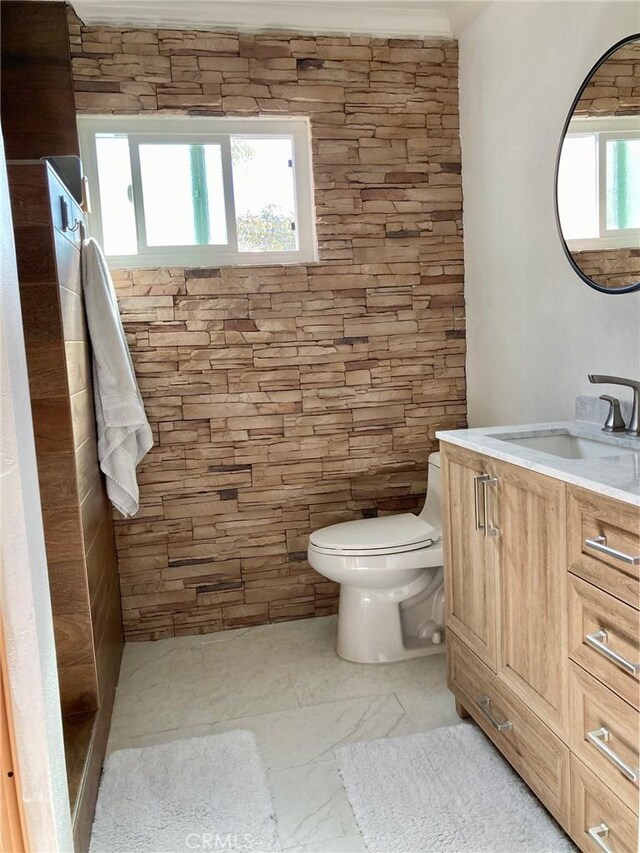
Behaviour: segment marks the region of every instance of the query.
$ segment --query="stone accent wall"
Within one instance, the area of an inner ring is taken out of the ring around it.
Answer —
[[[592,77],[574,111],[574,116],[616,116],[637,115],[640,111],[640,41],[620,47],[608,60],[604,62]]]
[[[579,267],[587,276],[597,283],[613,289],[623,287],[640,282],[640,249],[628,248],[613,249],[573,251],[572,256]]]
[[[455,41],[317,37],[287,33],[242,34],[94,28],[70,22],[77,108],[80,112],[305,115],[311,120],[320,263],[298,266],[136,270],[115,273],[122,314],[156,443],[140,470],[141,510],[137,518],[116,524],[124,619],[128,639],[159,638],[332,613],[337,607],[337,586],[313,572],[306,561],[307,538],[311,530],[338,521],[418,509],[424,497],[428,453],[436,448],[435,429],[465,426],[465,360],[461,177],[457,93],[458,48]]]

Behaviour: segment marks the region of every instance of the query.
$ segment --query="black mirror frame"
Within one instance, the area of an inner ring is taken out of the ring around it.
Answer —
[[[572,267],[582,281],[592,288],[600,292],[615,295],[633,292],[640,290],[640,281],[620,288],[608,288],[598,284],[587,276],[576,263],[564,237],[560,221],[558,202],[558,179],[560,160],[562,150],[566,134],[575,109],[591,79],[600,66],[614,53],[621,47],[630,42],[640,40],[640,32],[623,38],[612,46],[594,65],[586,76],[573,101],[564,124],[558,149],[556,160],[554,182],[554,206],[556,223],[562,247],[567,258]]]

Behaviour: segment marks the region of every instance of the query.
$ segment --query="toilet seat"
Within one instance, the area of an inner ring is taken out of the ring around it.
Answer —
[[[413,551],[430,547],[440,538],[435,528],[424,519],[410,513],[400,514],[340,523],[313,532],[310,537],[310,547],[321,553],[349,556],[394,554]]]

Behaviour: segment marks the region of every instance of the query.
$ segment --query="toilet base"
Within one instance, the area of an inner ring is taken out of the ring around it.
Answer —
[[[368,590],[342,584],[340,590],[337,645],[336,650],[338,656],[348,661],[358,663],[384,663],[410,659],[430,655],[443,653],[445,649],[443,630],[441,644],[435,644],[428,641],[423,645],[412,644],[410,648],[404,643],[399,602],[390,598],[389,591]]]

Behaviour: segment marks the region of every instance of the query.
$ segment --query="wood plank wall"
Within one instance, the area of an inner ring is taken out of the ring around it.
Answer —
[[[71,261],[76,248],[53,226],[49,197],[49,185],[53,194],[65,195],[65,191],[45,164],[31,165],[10,165],[8,170],[15,235],[41,499],[52,603],[63,715],[95,710],[98,703],[97,675],[93,641],[88,587],[85,569],[79,492],[87,489],[78,479],[69,381],[65,358],[65,338],[82,337],[82,306],[75,288],[79,287],[79,271],[74,270]],[[56,258],[58,251],[67,287],[60,288]],[[67,319],[63,325],[63,308]]]
[[[98,464],[89,345],[80,280],[80,234],[62,228],[60,199],[67,205],[71,222],[84,216],[50,166],[43,163],[10,164],[9,181],[13,215],[41,499],[51,595],[62,710],[65,721],[65,744],[76,849],[87,849],[123,647],[119,586],[112,515]]]
[[[102,695],[114,689],[122,642],[117,570],[111,514],[98,465],[88,342],[80,279],[79,232],[62,231],[59,199],[65,199],[72,220],[83,215],[52,169],[44,164],[14,164],[8,167],[15,233],[41,497],[52,600],[63,714],[69,715],[98,709]]]
[[[123,647],[120,597],[112,517],[98,466],[88,340],[80,280],[80,233],[63,228],[60,199],[66,200],[71,223],[83,214],[52,169],[38,158],[79,154],[73,97],[65,4],[57,2],[20,2],[2,3],[2,53],[1,100],[2,128],[10,158],[9,175],[37,456],[64,723],[68,781],[76,850],[87,850]]]
[[[69,48],[65,4],[57,2],[29,2],[2,2],[2,62],[1,66],[2,88],[2,116],[7,160],[34,159],[42,156],[79,155],[79,146],[75,122],[75,112],[70,64],[68,60]]]

